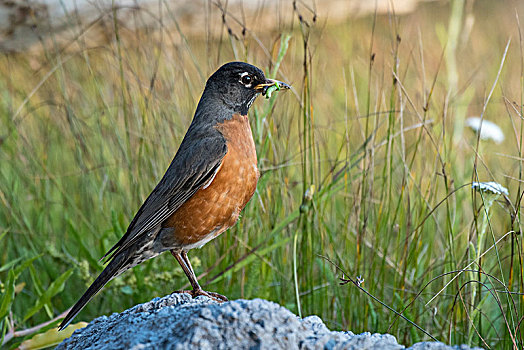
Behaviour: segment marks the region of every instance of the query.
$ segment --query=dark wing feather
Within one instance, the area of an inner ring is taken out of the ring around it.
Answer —
[[[106,253],[102,259],[111,254],[111,258],[132,244],[143,235],[167,219],[200,188],[214,176],[227,152],[226,140],[214,128],[212,133],[208,133],[203,137],[197,133],[193,133],[192,137],[186,136],[166,173],[138,211],[128,228],[124,236]],[[191,138],[191,142],[186,141]]]

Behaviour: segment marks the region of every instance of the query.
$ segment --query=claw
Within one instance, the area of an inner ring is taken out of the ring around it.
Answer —
[[[220,294],[213,292],[208,292],[201,289],[195,289],[193,290],[176,291],[172,293],[185,293],[189,294],[194,298],[198,297],[199,296],[205,296],[219,303],[221,303],[229,301],[228,298]]]

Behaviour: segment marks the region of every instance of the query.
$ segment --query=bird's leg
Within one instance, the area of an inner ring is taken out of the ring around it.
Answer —
[[[196,294],[196,296],[200,295],[204,295],[209,296],[213,299],[218,300],[216,301],[223,302],[228,301],[227,297],[224,296],[220,294],[213,292],[209,292],[205,291],[201,288],[195,275],[191,264],[186,251],[182,251],[181,256],[184,262],[185,262],[191,273],[192,277],[191,278],[188,274],[188,277],[193,288],[193,294]],[[192,280],[193,278],[194,282]],[[196,284],[196,289],[195,287]]]
[[[188,278],[193,290],[200,290],[201,288],[197,280],[191,265],[186,263],[187,255],[185,260],[181,253],[178,253],[172,250],[171,249],[171,254],[173,255],[180,265]]]
[[[192,291],[177,291],[191,294],[193,298],[202,295],[206,296],[219,302],[224,302],[229,300],[226,297],[217,293],[211,292],[207,292],[202,289],[199,284],[190,262],[185,251],[178,253],[171,249],[171,254],[173,255],[180,265],[188,278],[193,289]]]
[[[188,260],[187,253],[183,250],[180,254],[180,255],[183,261],[187,267],[189,272],[190,273],[186,272],[186,274],[193,288],[193,290],[202,290],[202,289],[199,284],[191,264],[189,258]]]

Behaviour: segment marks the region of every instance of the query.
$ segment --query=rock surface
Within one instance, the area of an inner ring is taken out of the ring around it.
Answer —
[[[250,300],[237,300],[219,304],[206,297],[199,297],[193,300],[188,294],[172,294],[134,307],[121,313],[97,318],[85,328],[75,331],[73,335],[60,344],[56,349],[245,349],[378,349],[385,350],[404,349],[392,335],[364,333],[356,335],[351,332],[330,331],[318,316],[311,316],[301,319],[285,308],[275,303],[260,299]],[[451,347],[441,343],[424,342],[416,344],[408,349],[421,350],[470,349],[466,346]]]

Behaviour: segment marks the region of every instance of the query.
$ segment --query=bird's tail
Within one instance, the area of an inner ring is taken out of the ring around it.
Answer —
[[[76,316],[85,306],[110,280],[129,268],[129,255],[124,251],[113,257],[107,266],[72,308],[59,326],[59,330],[63,330]]]

